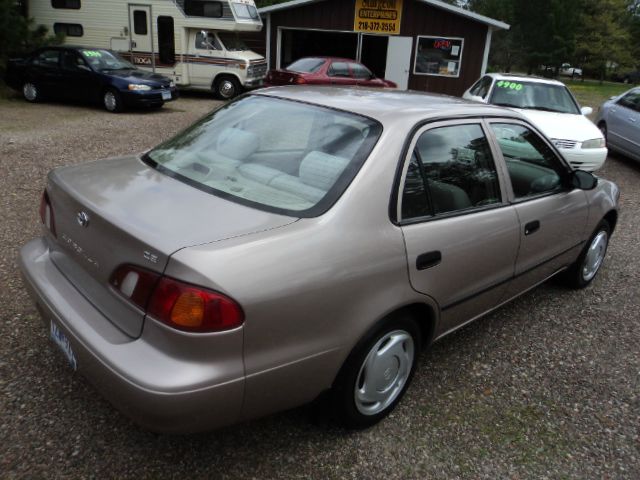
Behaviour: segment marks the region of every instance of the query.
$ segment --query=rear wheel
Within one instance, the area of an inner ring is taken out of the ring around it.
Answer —
[[[41,94],[36,84],[32,82],[26,82],[23,86],[22,90],[24,98],[28,101],[33,103],[41,100]]]
[[[420,347],[420,339],[419,328],[411,318],[401,317],[390,320],[373,332],[354,349],[343,366],[335,382],[332,393],[334,409],[342,424],[348,428],[362,429],[373,425],[389,414],[401,399],[412,380]]]
[[[238,95],[241,91],[241,86],[237,79],[231,76],[222,76],[215,80],[214,89],[214,93],[217,98],[224,100],[229,100],[233,98]]]
[[[593,280],[604,262],[611,232],[609,223],[604,219],[598,226],[583,250],[577,260],[566,272],[564,276],[566,284],[573,288],[583,288],[590,284]]]
[[[123,111],[124,107],[120,96],[118,92],[112,89],[104,91],[103,98],[103,104],[106,110],[113,113],[117,113]]]

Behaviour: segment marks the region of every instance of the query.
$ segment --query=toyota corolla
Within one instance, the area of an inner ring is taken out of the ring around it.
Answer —
[[[187,432],[213,428],[308,403],[327,391],[337,417],[348,427],[364,428],[384,418],[401,399],[412,379],[420,350],[558,273],[573,287],[586,287],[601,268],[617,219],[618,188],[611,182],[571,168],[554,147],[529,121],[513,110],[451,98],[404,92],[324,87],[281,87],[252,92],[218,109],[175,137],[143,154],[56,169],[49,174],[40,209],[44,233],[24,246],[19,256],[22,273],[53,341],[69,361],[70,368],[86,376],[114,405],[146,427],[156,431]]]

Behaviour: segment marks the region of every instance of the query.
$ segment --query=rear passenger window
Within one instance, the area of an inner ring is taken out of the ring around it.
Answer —
[[[471,95],[477,96],[482,98],[486,98],[492,84],[492,77],[486,76],[481,79],[472,87],[470,91]]]
[[[350,73],[349,71],[348,64],[343,62],[334,62],[331,66],[328,71],[328,75],[334,77],[350,77]]]
[[[58,66],[59,60],[59,50],[45,50],[36,56],[33,60],[33,64],[37,65],[46,66]]]
[[[515,198],[524,198],[562,190],[562,176],[565,169],[553,151],[538,135],[528,128],[517,124],[496,123],[491,125],[503,154],[508,170]]]
[[[444,214],[492,205],[501,203],[500,187],[494,162],[486,136],[478,123],[430,129],[421,135],[416,145],[405,183],[403,195],[403,218],[411,218],[421,210],[430,209],[433,215]],[[427,200],[422,201],[417,193],[420,188],[424,188]],[[420,184],[418,173],[421,173],[423,187]],[[405,210],[405,201],[409,202]]]

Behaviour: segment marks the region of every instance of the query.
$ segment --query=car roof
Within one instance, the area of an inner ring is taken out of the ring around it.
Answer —
[[[490,116],[510,117],[518,119],[525,119],[525,117],[511,109],[469,101],[456,97],[412,91],[403,91],[392,89],[352,87],[310,86],[284,86],[263,89],[252,92],[251,94],[268,96],[315,104],[362,115],[379,121],[384,124],[396,123],[404,120],[415,123],[425,119]]]
[[[498,80],[506,79],[512,81],[524,81],[536,83],[556,85],[565,86],[564,83],[554,79],[545,78],[537,76],[529,75],[523,75],[503,73],[488,73],[486,75]]]

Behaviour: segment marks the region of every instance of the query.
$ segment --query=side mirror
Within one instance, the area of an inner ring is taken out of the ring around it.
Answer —
[[[78,69],[84,71],[91,72],[91,68],[86,65],[82,64],[80,64],[76,66]]]
[[[581,110],[582,115],[587,116],[592,114],[593,112],[593,108],[589,107],[582,107]]]
[[[594,175],[588,172],[581,170],[576,170],[571,173],[570,180],[571,185],[575,188],[583,190],[593,190],[597,186],[598,180]]]

